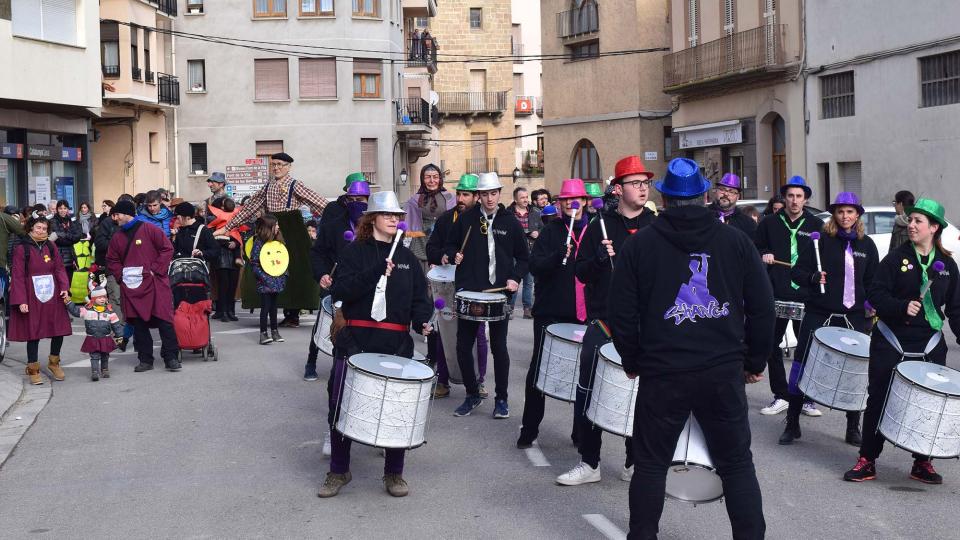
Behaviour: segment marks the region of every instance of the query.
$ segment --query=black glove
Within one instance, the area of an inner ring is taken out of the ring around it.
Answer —
[[[609,258],[609,254],[606,245],[599,243],[597,250],[597,258],[598,262],[602,263],[606,262]]]

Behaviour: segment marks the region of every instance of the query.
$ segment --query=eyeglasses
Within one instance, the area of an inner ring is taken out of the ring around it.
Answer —
[[[289,163],[281,162],[273,162],[269,165],[273,168],[285,168],[290,166],[290,164]]]
[[[650,180],[634,180],[636,181],[624,182],[620,183],[625,186],[630,186],[638,189],[642,187],[647,188],[651,185],[652,181]]]
[[[721,193],[729,195],[738,195],[739,193],[736,189],[725,187],[716,187],[714,188],[717,193]]]

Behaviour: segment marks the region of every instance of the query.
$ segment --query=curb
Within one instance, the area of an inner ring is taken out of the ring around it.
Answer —
[[[15,383],[10,382],[10,375],[14,375],[18,379],[21,390],[15,402],[0,415],[0,468],[13,452],[28,429],[33,425],[40,413],[51,398],[53,389],[50,381],[45,375],[41,374],[44,380],[44,385],[32,385],[24,384],[23,376],[19,372],[23,365],[14,361],[13,366],[0,365],[0,395],[4,395],[5,389],[8,393]]]
[[[23,391],[23,376],[19,374],[9,365],[0,366],[0,419],[14,406],[19,399]]]

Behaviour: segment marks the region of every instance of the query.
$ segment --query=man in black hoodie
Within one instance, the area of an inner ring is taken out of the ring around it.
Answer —
[[[809,295],[809,284],[792,282],[791,272],[799,257],[799,245],[809,240],[810,233],[822,231],[824,223],[804,206],[812,193],[802,177],[794,176],[779,190],[786,202],[783,210],[761,221],[757,229],[755,242],[764,263],[768,264],[767,271],[773,287],[775,300],[781,302],[804,303]],[[791,320],[777,318],[774,332],[774,348],[768,361],[769,384],[773,397],[771,404],[759,411],[765,415],[775,415],[787,410],[790,398],[782,352],[779,345]],[[818,416],[822,414],[811,401],[803,404],[803,415]],[[792,320],[794,335],[800,335],[800,320]]]
[[[750,430],[744,382],[760,381],[772,343],[774,315],[772,291],[758,253],[745,235],[721,225],[705,206],[704,194],[710,189],[695,161],[679,158],[670,162],[665,180],[656,183],[667,208],[653,224],[630,237],[618,254],[609,296],[609,320],[614,342],[627,375],[638,379],[633,442],[635,471],[630,486],[630,538],[656,538],[664,501],[666,475],[680,435],[692,412],[701,426],[714,463],[721,478],[734,539],[763,539],[765,531],[762,500],[750,449]]]

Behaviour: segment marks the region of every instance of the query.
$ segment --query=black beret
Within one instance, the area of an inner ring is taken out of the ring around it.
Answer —
[[[111,215],[118,214],[124,214],[129,216],[136,217],[136,208],[133,202],[126,200],[122,200],[117,203],[111,210]]]
[[[272,155],[270,157],[271,160],[278,160],[283,161],[287,163],[293,163],[294,159],[288,154],[284,152],[280,152]]]

